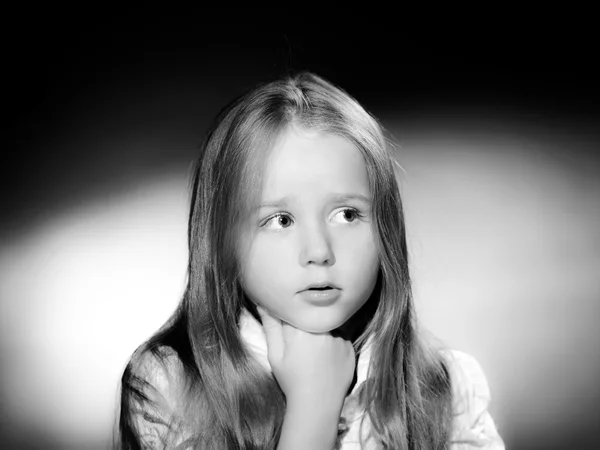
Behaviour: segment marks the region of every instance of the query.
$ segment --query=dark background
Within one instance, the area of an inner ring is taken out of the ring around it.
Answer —
[[[35,201],[51,201],[73,182],[91,185],[109,165],[113,171],[112,155],[99,155],[65,146],[58,148],[49,145],[70,124],[76,126],[85,108],[95,108],[100,116],[118,98],[141,99],[159,95],[171,98],[173,109],[151,119],[162,121],[181,114],[184,107],[194,114],[203,113],[193,102],[178,104],[176,90],[170,94],[167,86],[200,81],[198,89],[226,98],[260,82],[294,70],[311,69],[345,88],[377,115],[391,110],[398,117],[488,115],[510,118],[528,116],[547,122],[571,123],[597,133],[599,102],[596,32],[583,22],[567,20],[555,25],[546,21],[490,24],[483,20],[471,31],[460,23],[446,28],[426,23],[409,33],[400,24],[373,23],[373,27],[315,25],[303,31],[264,32],[265,26],[239,28],[236,21],[244,16],[243,12],[232,16],[231,22],[212,20],[218,14],[169,16],[97,12],[70,16],[70,10],[50,10],[6,19],[19,31],[5,38],[3,59],[5,95],[4,109],[9,119],[9,138],[1,174],[3,223],[14,222]],[[148,111],[139,110],[123,119],[122,127],[148,122]],[[163,164],[164,154],[143,154],[146,166]],[[119,166],[138,164],[137,157],[127,161],[119,160]],[[77,175],[67,169],[78,165]],[[217,107],[205,112],[213,115]],[[43,192],[36,186],[44,182]]]

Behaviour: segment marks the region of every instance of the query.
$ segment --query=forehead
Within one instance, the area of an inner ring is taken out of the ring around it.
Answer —
[[[342,136],[294,127],[290,127],[282,134],[274,146],[266,164],[263,176],[263,198],[312,195],[322,192],[338,194],[356,194],[369,195],[369,188],[368,177],[365,162],[361,153],[354,144]]]

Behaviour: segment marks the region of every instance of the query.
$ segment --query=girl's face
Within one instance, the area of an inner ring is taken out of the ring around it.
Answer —
[[[254,217],[247,226],[254,227],[254,233],[244,233],[243,254],[239,255],[242,270],[241,285],[250,300],[265,307],[271,314],[300,329],[311,332],[328,332],[343,325],[367,301],[375,286],[379,269],[379,260],[373,236],[369,185],[365,163],[361,154],[354,145],[342,137],[290,127],[281,137],[271,153],[265,168],[262,196]]]

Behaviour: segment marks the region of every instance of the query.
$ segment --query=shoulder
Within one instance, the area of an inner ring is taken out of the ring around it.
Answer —
[[[442,353],[449,372],[452,385],[453,395],[456,400],[464,400],[465,394],[478,398],[486,402],[491,401],[491,395],[490,390],[486,376],[480,364],[472,355],[456,350],[447,350]]]
[[[153,348],[140,348],[133,353],[129,365],[129,376],[124,377],[124,388],[131,389],[132,399],[145,408],[151,408],[169,414],[173,413],[181,402],[185,380],[183,365],[176,351],[167,345]]]
[[[478,448],[493,449],[504,449],[504,444],[498,433],[494,422],[488,410],[492,398],[488,382],[482,367],[474,357],[466,353],[455,350],[445,350],[443,354],[449,373],[452,389],[452,411],[451,450]]]
[[[182,376],[183,368],[182,364],[175,350],[167,346],[160,346],[153,348],[138,348],[133,354],[130,360],[129,367],[131,378],[148,384],[162,392],[166,392],[176,384],[177,379]]]
[[[171,347],[161,346],[156,348],[140,348],[133,353],[124,377],[122,387],[122,415],[131,428],[131,432],[135,435],[144,448],[163,448],[170,437],[179,436],[183,422],[178,415],[183,401],[183,366],[176,352]]]

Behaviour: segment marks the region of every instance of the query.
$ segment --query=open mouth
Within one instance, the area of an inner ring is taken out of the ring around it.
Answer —
[[[320,291],[333,289],[333,288],[329,286],[324,286],[326,287],[317,287],[309,288],[309,290],[311,290]]]

